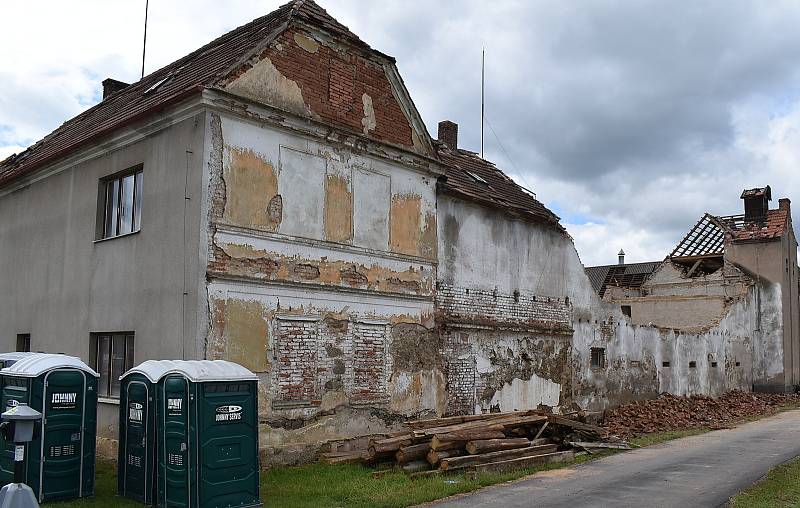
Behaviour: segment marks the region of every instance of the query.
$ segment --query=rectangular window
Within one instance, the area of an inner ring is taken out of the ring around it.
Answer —
[[[662,363],[662,367],[667,368],[671,367],[670,366],[670,362],[668,361],[663,361]]]
[[[690,361],[689,364],[689,368],[693,369],[696,368],[696,361]]]
[[[596,369],[600,369],[605,368],[606,361],[604,348],[591,348],[591,368]]]
[[[101,239],[111,238],[135,232],[140,230],[142,198],[142,184],[143,170],[139,166],[137,169],[101,181],[101,187],[103,191],[104,201],[102,231]]]
[[[623,315],[630,317],[632,316],[631,307],[630,305],[622,305],[621,308]]]
[[[119,397],[119,390],[120,386],[119,377],[133,366],[134,356],[134,333],[121,333],[94,334],[92,338],[94,350],[93,358],[94,362],[94,367],[100,375],[98,386],[98,395],[102,397]]]
[[[30,345],[31,338],[30,334],[18,334],[16,344],[16,352],[30,352],[31,343]]]

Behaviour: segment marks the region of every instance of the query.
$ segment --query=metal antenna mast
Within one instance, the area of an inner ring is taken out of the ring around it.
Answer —
[[[143,46],[142,61],[141,78],[144,78],[145,66],[146,45],[147,29],[148,12],[149,4],[149,0],[146,0],[145,14]]]
[[[482,56],[481,79],[481,117],[480,140],[480,148],[481,158],[484,158],[484,136],[485,100],[484,102],[485,86],[484,84],[485,80],[485,48],[482,48]]]

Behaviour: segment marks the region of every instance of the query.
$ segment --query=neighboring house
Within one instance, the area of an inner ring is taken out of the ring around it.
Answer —
[[[766,339],[747,334],[756,294],[762,311],[761,337],[775,338],[786,317],[775,291],[746,289],[717,324],[686,332],[637,322],[637,311],[626,317],[614,297],[627,279],[603,278],[608,293],[598,297],[559,218],[487,160],[458,147],[456,124],[442,122],[437,141],[430,137],[391,58],[373,49],[310,0],[297,0],[243,26],[131,85],[106,79],[103,100],[27,149],[0,164],[0,346],[80,355],[100,371],[99,436],[116,437],[120,373],[147,359],[226,358],[259,374],[260,443],[271,461],[289,462],[307,459],[323,441],[391,430],[408,417],[520,409],[576,403],[594,410],[659,393],[713,393],[722,385],[709,385],[709,368],[733,336],[767,344]],[[720,368],[726,387],[751,388],[744,364]],[[739,238],[729,247],[747,264],[746,238]],[[694,269],[701,274],[711,260]]]

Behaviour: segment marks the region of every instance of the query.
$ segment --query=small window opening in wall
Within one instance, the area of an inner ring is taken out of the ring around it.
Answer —
[[[470,293],[470,291],[467,287],[466,292],[467,295],[471,294]]]
[[[16,352],[30,352],[31,343],[30,345],[31,338],[30,334],[18,334],[16,342]]]
[[[738,367],[742,364],[738,361],[736,361],[735,364],[736,367]]]
[[[591,348],[591,368],[596,369],[600,369],[604,368],[606,363],[605,352],[605,348]]]
[[[689,364],[689,368],[696,368],[696,361],[690,361]]]
[[[569,306],[570,302],[569,298],[567,295],[565,298],[565,306]]]
[[[663,361],[662,363],[662,367],[669,368],[670,366],[670,362],[668,361]]]
[[[714,361],[710,363],[712,368],[717,368],[717,363],[718,362]]]
[[[631,306],[629,305],[622,305],[621,308],[622,314],[630,318],[632,315],[631,310]]]
[[[515,303],[519,303],[520,294],[519,290],[515,289],[513,293],[513,298]]]

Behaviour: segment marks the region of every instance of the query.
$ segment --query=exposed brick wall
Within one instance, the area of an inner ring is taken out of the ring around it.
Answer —
[[[387,326],[379,324],[356,323],[353,338],[353,377],[352,396],[355,401],[364,402],[378,402],[387,400],[386,385],[386,354]]]
[[[444,337],[442,356],[446,359],[447,395],[446,415],[457,415],[472,414],[475,408],[476,378],[476,365],[475,354],[467,333],[456,331],[443,331]]]
[[[353,52],[338,51],[321,44],[315,53],[300,47],[293,38],[298,29],[289,29],[280,35],[276,43],[265,54],[285,77],[297,83],[301,90],[304,101],[322,121],[345,127],[363,133],[362,120],[364,116],[362,97],[365,93],[372,98],[376,121],[376,128],[368,134],[375,139],[413,148],[412,131],[409,122],[393,93],[391,85],[382,66]]]
[[[277,400],[290,401],[312,400],[316,398],[317,364],[317,323],[312,321],[278,320],[278,331],[276,343],[277,361]]]
[[[571,309],[569,304],[563,300],[539,296],[530,293],[504,294],[493,291],[452,286],[438,282],[437,287],[436,303],[437,309],[447,320],[492,325],[524,325],[571,332]]]

